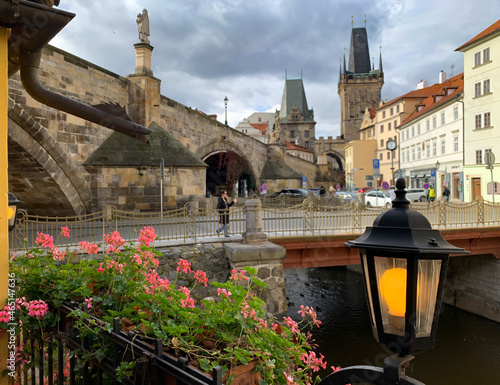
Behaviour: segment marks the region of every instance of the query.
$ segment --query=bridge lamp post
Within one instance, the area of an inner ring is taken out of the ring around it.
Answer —
[[[227,108],[228,100],[227,95],[224,99],[225,111],[225,123],[226,127],[228,123],[227,120]]]
[[[405,180],[401,178],[396,181],[396,197],[393,201],[391,209],[380,214],[359,238],[345,243],[348,247],[359,248],[373,334],[378,342],[394,354],[384,360],[384,368],[365,366],[351,366],[334,373],[322,380],[321,385],[338,385],[364,383],[396,385],[423,385],[421,382],[405,375],[405,369],[416,353],[420,353],[434,346],[441,306],[449,254],[468,254],[469,252],[448,243],[442,236],[439,230],[433,230],[429,222],[422,214],[409,208],[410,203],[405,197]]]

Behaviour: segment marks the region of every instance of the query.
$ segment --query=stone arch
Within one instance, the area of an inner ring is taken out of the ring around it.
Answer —
[[[210,166],[207,169],[206,184],[207,194],[218,194],[217,186],[225,186],[226,181],[226,170],[216,170],[214,164],[218,160],[215,158],[218,154],[225,153],[233,153],[238,157],[244,159],[246,165],[249,171],[243,174],[243,179],[247,181],[247,188],[256,186],[248,186],[252,181],[254,185],[257,181],[254,165],[250,162],[248,160],[243,151],[236,145],[226,140],[215,140],[198,149],[197,153],[200,158]],[[240,185],[240,193],[242,193],[242,186]]]
[[[328,162],[333,166],[332,168],[338,171],[343,172],[345,171],[345,159],[343,155],[343,154],[334,150],[329,150],[325,153],[327,157]],[[328,159],[329,156],[330,159]]]
[[[20,105],[9,98],[9,121],[8,125],[9,155],[9,188],[23,203],[23,208],[28,209],[30,213],[41,215],[57,215],[62,216],[83,215],[89,212],[91,202],[90,187],[83,177],[87,172],[80,166],[76,166],[46,128],[38,122]]]

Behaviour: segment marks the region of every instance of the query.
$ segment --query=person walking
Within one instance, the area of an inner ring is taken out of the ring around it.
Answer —
[[[219,215],[219,224],[221,225],[216,231],[219,236],[222,230],[224,230],[225,237],[229,237],[228,233],[229,231],[229,209],[233,204],[237,203],[237,199],[233,199],[232,202],[229,202],[229,198],[226,190],[223,190],[220,197],[218,199],[217,208]]]
[[[447,202],[449,202],[450,196],[450,191],[446,185],[445,185],[443,189],[443,193],[442,194],[445,198]]]
[[[428,203],[436,201],[435,200],[435,191],[432,185],[431,184],[427,190],[426,195],[426,196]]]

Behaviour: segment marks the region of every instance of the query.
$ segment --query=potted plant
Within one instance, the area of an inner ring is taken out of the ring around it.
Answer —
[[[313,308],[301,306],[302,321],[298,323],[287,317],[280,321],[266,317],[262,301],[256,293],[265,289],[265,284],[257,277],[255,269],[233,270],[228,282],[210,282],[203,271],[197,270],[187,260],[179,259],[176,278],[171,281],[157,273],[160,254],[153,246],[156,235],[153,228],[147,226],[140,233],[137,243],[128,243],[116,232],[106,235],[103,246],[82,241],[76,251],[62,251],[56,246],[52,237],[46,234],[38,234],[36,249],[11,259],[10,274],[17,290],[15,304],[7,304],[0,316],[4,329],[13,318],[26,336],[55,325],[60,315],[57,309],[70,300],[83,305],[86,311],[76,310],[70,314],[82,327],[81,333],[93,347],[93,356],[98,357],[108,354],[100,342],[99,331],[82,322],[87,318],[97,319],[110,329],[114,318],[119,317],[122,329],[136,332],[144,342],[161,339],[164,348],[177,357],[185,357],[191,365],[209,374],[215,366],[221,366],[227,383],[231,383],[239,366],[250,365],[261,384],[311,384],[318,380],[316,373],[327,365],[322,354],[316,354],[307,328],[319,327],[320,323]],[[196,298],[196,287],[212,284],[217,295],[207,298]],[[133,362],[120,364],[121,376],[130,375]],[[61,236],[70,237],[69,228],[62,228]],[[21,348],[18,359],[27,360]]]

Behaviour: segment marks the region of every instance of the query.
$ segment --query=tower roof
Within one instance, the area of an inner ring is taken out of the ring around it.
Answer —
[[[313,110],[309,110],[308,107],[304,88],[302,79],[286,79],[285,84],[281,106],[279,113],[280,118],[282,123],[288,123],[288,115],[290,114],[292,107],[296,106],[299,110],[305,121],[313,121]]]
[[[349,72],[354,73],[370,73],[371,69],[370,64],[370,58],[367,34],[366,28],[362,27],[362,28],[352,28],[350,51],[349,56]]]

